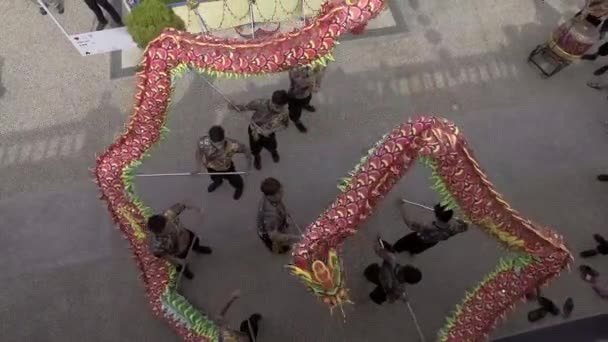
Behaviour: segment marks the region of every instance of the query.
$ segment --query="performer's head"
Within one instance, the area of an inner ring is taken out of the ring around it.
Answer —
[[[215,125],[210,128],[208,133],[209,135],[210,140],[215,144],[217,144],[222,143],[225,139],[225,134],[224,130],[221,126],[217,125]]]
[[[162,215],[153,215],[148,219],[147,226],[148,228],[152,233],[159,234],[163,233],[164,230],[167,222],[166,218]]]
[[[263,194],[268,197],[271,197],[279,199],[282,197],[282,186],[280,182],[276,179],[271,177],[263,180],[260,188]]]
[[[420,282],[422,278],[422,275],[419,269],[409,265],[401,266],[397,271],[396,278],[401,283],[416,284]]]
[[[272,96],[271,101],[276,107],[281,108],[285,106],[288,102],[289,98],[287,92],[284,90],[278,90],[273,92]]]
[[[435,216],[438,221],[446,223],[450,221],[452,219],[453,215],[453,211],[451,210],[446,210],[446,207],[438,203],[438,204],[435,205],[434,210]]]

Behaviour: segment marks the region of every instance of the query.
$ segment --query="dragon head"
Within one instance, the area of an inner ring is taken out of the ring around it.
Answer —
[[[338,305],[342,308],[342,303],[352,303],[348,298],[348,291],[344,285],[344,275],[342,272],[342,266],[335,248],[328,251],[327,262],[320,260],[314,260],[310,265],[310,271],[294,265],[287,266],[291,273],[301,279],[310,291],[320,298],[323,303],[329,305],[331,312]]]

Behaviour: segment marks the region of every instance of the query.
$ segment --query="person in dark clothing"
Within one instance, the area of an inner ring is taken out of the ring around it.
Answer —
[[[264,196],[259,203],[257,219],[257,231],[259,237],[267,248],[272,252],[278,254],[283,254],[289,251],[292,243],[298,240],[300,236],[288,233],[289,225],[289,215],[282,201],[283,192],[281,183],[274,178],[266,178],[262,183],[260,189]]]
[[[245,145],[236,140],[225,137],[224,129],[220,126],[211,126],[208,136],[200,137],[195,157],[198,165],[201,169],[205,167],[210,174],[212,181],[208,188],[208,192],[214,192],[223,183],[224,178],[236,189],[233,198],[237,201],[242,195],[244,186],[244,182],[241,176],[237,174],[224,174],[236,172],[235,167],[232,159],[234,155],[240,153],[245,154],[249,165],[251,165],[251,154]],[[225,173],[220,175],[214,175],[214,173]],[[199,171],[195,171],[191,174],[195,174]]]
[[[220,312],[216,317],[216,322],[219,328],[218,342],[254,342],[256,341],[259,329],[259,321],[262,320],[262,315],[258,313],[251,314],[247,319],[242,321],[239,328],[239,331],[233,330],[228,327],[225,321],[225,316],[231,306],[240,296],[240,291],[238,290],[233,292],[230,299],[224,306]]]
[[[148,230],[152,233],[150,237],[150,247],[152,252],[156,257],[165,259],[175,265],[179,272],[184,266],[191,244],[194,251],[201,254],[211,254],[213,250],[209,247],[200,245],[200,239],[191,231],[183,227],[179,219],[179,215],[186,209],[199,209],[181,203],[177,203],[159,215],[154,215],[149,218],[147,222]],[[195,277],[186,264],[183,275],[189,279]]]
[[[106,0],[84,0],[87,5],[94,13],[98,21],[98,24],[95,30],[99,31],[104,29],[108,23],[108,21],[105,17],[100,7],[100,6],[104,8],[108,13],[111,17],[114,22],[119,26],[124,26],[124,25],[120,16],[114,7]]]
[[[446,240],[453,236],[466,231],[469,226],[463,221],[457,219],[455,223],[451,221],[453,214],[453,210],[447,210],[439,204],[435,205],[434,210],[436,220],[429,225],[419,223],[408,219],[402,201],[399,202],[399,207],[403,221],[413,232],[406,235],[397,241],[394,245],[395,251],[399,253],[404,252],[408,252],[412,255],[419,254],[432,247],[441,241]]]
[[[397,263],[394,248],[378,236],[374,245],[374,250],[379,257],[383,260],[381,265],[376,263],[368,266],[364,271],[364,275],[367,280],[376,285],[375,289],[369,294],[370,299],[375,303],[380,305],[386,302],[392,303],[400,300],[407,301],[407,296],[405,284],[417,284],[422,278],[421,271],[410,265],[403,266]]]
[[[287,94],[283,89],[273,92],[271,99],[260,99],[252,101],[245,105],[229,105],[230,108],[240,111],[254,111],[248,129],[249,140],[251,152],[254,157],[254,167],[259,170],[261,167],[261,158],[260,154],[263,148],[270,152],[274,162],[278,163],[280,159],[278,152],[278,144],[276,138],[276,132],[287,127],[289,122],[287,106],[289,98]]]

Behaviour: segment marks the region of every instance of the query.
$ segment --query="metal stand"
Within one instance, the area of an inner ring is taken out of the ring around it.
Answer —
[[[540,70],[544,77],[548,78],[554,75],[560,71],[571,63],[570,61],[565,59],[554,53],[548,44],[543,44],[538,46],[528,55],[528,62],[533,65],[539,70]]]
[[[303,28],[306,24],[305,7],[305,0],[300,0],[301,4],[301,27]]]
[[[255,23],[254,18],[253,5],[255,2],[255,0],[249,0],[249,8],[251,27],[251,35],[252,39],[255,39]]]

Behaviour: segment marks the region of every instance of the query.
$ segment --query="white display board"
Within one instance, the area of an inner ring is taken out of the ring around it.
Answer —
[[[72,35],[69,36],[70,40],[74,46],[82,56],[86,56],[105,53],[108,52],[135,48],[137,46],[126,29],[126,27],[118,27],[120,28],[115,28]]]
[[[137,46],[127,31],[126,27],[122,27],[102,30],[71,35],[67,33],[61,24],[57,20],[47,6],[42,0],[37,0],[40,6],[46,10],[52,20],[69,40],[82,56],[87,56],[128,49],[132,49]]]

